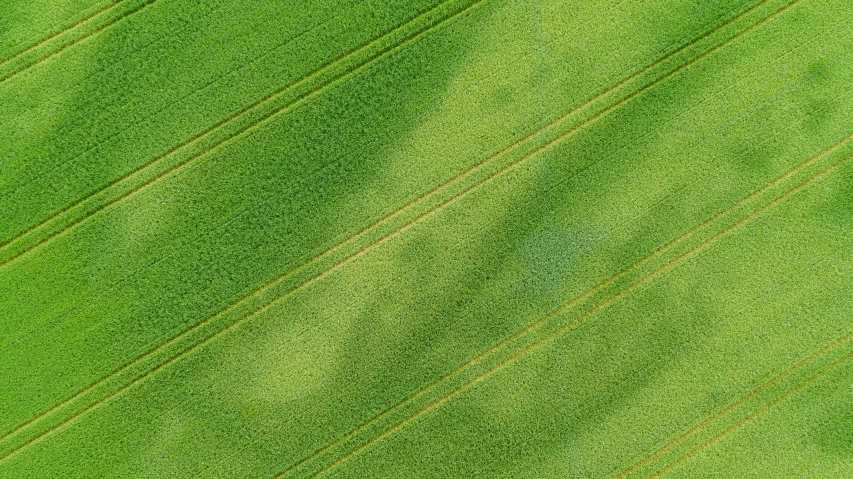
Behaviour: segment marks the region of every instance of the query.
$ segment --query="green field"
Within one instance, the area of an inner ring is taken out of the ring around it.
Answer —
[[[853,477],[853,86],[853,2],[839,0],[1,0],[0,5],[0,478],[836,478]]]

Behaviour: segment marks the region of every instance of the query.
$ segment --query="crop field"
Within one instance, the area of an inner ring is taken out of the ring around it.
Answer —
[[[840,0],[4,0],[0,2],[0,478],[605,478],[850,478],[853,471],[853,2]]]

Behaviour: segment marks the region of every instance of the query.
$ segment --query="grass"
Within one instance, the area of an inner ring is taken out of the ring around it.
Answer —
[[[477,0],[258,2],[68,2],[61,15],[43,4],[13,6],[28,15],[3,16],[0,38],[0,156],[0,477],[844,477],[851,466],[848,404],[851,347],[850,235],[853,168],[850,7],[840,0],[620,0]]]

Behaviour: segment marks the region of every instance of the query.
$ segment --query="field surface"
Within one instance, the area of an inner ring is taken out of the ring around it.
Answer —
[[[838,0],[2,0],[0,7],[0,478],[801,478],[853,478],[853,2]]]

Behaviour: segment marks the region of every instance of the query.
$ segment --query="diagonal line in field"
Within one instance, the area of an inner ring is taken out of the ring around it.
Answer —
[[[310,477],[314,478],[334,468],[353,456],[451,399],[458,394],[520,358],[527,353],[544,345],[569,330],[581,324],[585,319],[606,308],[622,297],[637,289],[682,261],[705,248],[765,211],[804,188],[811,183],[829,174],[839,166],[853,157],[848,156],[805,180],[739,220],[725,229],[715,234],[693,248],[669,261],[619,292],[599,303],[572,321],[563,324],[542,337],[523,347],[507,358],[483,372],[401,421],[363,443],[335,460]],[[565,309],[567,302],[545,316],[545,319],[555,316]],[[282,477],[287,471],[275,477]]]
[[[142,10],[158,0],[145,0],[143,3],[111,20],[98,28],[79,37],[42,57],[31,63],[24,65],[23,67],[13,71],[0,78],[0,84],[46,61],[89,38],[94,36],[105,30],[109,27],[130,16]],[[122,2],[118,2],[105,11],[108,11]],[[75,23],[75,27],[80,25]],[[19,55],[14,58],[19,58]],[[99,16],[95,15],[93,18]],[[14,60],[11,59],[6,62]]]
[[[158,36],[143,44],[134,47],[118,61],[102,67],[97,67],[83,76],[64,86],[64,92],[69,92],[81,87],[85,82],[101,74],[114,72],[117,67],[133,60],[132,56],[172,39],[185,32],[193,33],[199,30],[196,22],[201,22],[224,7],[224,5],[217,5],[200,15],[172,30],[162,36]],[[15,196],[20,190],[32,183],[53,173],[63,165],[69,163],[103,145],[123,133],[144,122],[140,121],[131,124],[129,127],[112,134],[81,151],[57,160],[59,162],[18,184],[13,185],[0,196],[0,202],[6,198]],[[0,242],[0,250],[10,243],[40,227],[56,216],[66,211],[70,207],[65,207],[49,214],[43,219],[10,237]],[[30,113],[43,104],[36,104],[29,106],[14,117],[4,118],[0,124],[0,128]],[[205,85],[192,91],[179,99],[181,101],[209,85]],[[147,120],[163,111],[159,110],[145,118]],[[86,199],[90,194],[74,201],[75,204]],[[124,108],[127,102],[121,104],[115,103]],[[164,109],[175,104],[170,102]],[[110,186],[114,182],[110,182],[106,187]],[[127,99],[126,95],[120,99]]]
[[[255,64],[264,58],[298,40],[316,29],[339,19],[340,16],[331,16],[303,31],[292,36],[248,62],[242,64],[236,68],[220,75],[163,107],[154,113],[110,135],[85,149],[66,158],[62,161],[71,162],[93,151],[137,126],[152,121],[150,117],[159,115],[170,108],[199,93],[209,88],[225,78]],[[70,204],[51,213],[44,218],[8,239],[0,241],[0,251],[10,244],[26,236],[43,227],[49,222],[95,196],[138,173],[146,167],[146,163],[114,179]],[[52,173],[62,165],[60,164],[16,186],[13,191],[0,196],[0,203],[4,197],[13,196],[28,184]],[[140,50],[166,39],[168,37],[161,37],[143,46]],[[220,5],[204,14],[203,18],[224,7]],[[165,156],[181,146],[171,148],[159,156]],[[359,0],[352,6],[357,7],[368,0]],[[201,134],[184,141],[190,143]]]
[[[444,0],[428,10],[396,26],[384,34],[361,44],[306,75],[285,85],[237,112],[229,116],[122,177],[58,212],[5,243],[5,249],[56,217],[77,207],[108,189],[125,181],[133,181],[135,176],[140,176],[148,170],[152,170],[168,160],[170,156],[192,146],[243,116],[278,98],[292,89],[310,81],[355,55],[371,48],[418,21],[427,18],[453,2],[453,0]],[[183,160],[179,161],[140,184],[96,207],[57,231],[50,233],[11,256],[0,261],[1,268],[15,261],[53,239],[67,232],[96,214],[153,184],[226,143],[239,137],[273,117],[287,110],[358,70],[365,67],[389,52],[406,44],[419,35],[404,38],[401,42],[392,43],[369,55],[344,71],[333,74],[331,78],[324,80],[317,86],[300,94],[280,107],[276,108],[221,139],[215,140],[213,144]],[[480,4],[486,0],[475,0],[455,15]]]
[[[59,36],[71,30],[72,30],[94,18],[101,15],[114,8],[125,0],[118,0],[99,9],[83,18],[60,30],[53,33],[39,41],[29,46],[5,59],[0,62],[0,67],[41,46]]]
[[[750,399],[756,396],[769,387],[793,373],[814,360],[820,357],[849,339],[853,336],[853,329],[834,339],[817,350],[792,365],[786,369],[713,414],[659,448],[644,457],[617,475],[612,479],[622,479],[681,442],[696,433]]]
[[[726,428],[695,448],[689,451],[650,476],[649,479],[655,479],[661,476],[686,460],[701,452],[722,438],[731,433],[743,425],[769,409],[780,403],[787,398],[793,395],[853,357],[853,350],[834,361],[811,376],[787,390],[769,402],[759,407]],[[853,332],[851,331],[826,346],[814,354],[823,353],[830,346],[834,346],[838,342],[850,336]],[[805,359],[811,359],[811,356]]]

